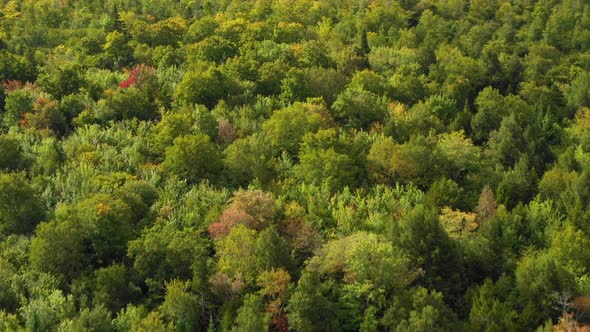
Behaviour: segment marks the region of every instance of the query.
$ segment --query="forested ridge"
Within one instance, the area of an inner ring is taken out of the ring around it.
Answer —
[[[0,331],[508,331],[576,331],[590,320],[590,154],[590,3],[581,0],[0,0]]]

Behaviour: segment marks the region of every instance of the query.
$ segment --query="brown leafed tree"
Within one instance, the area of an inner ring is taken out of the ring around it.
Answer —
[[[478,217],[479,222],[487,220],[492,217],[496,214],[497,206],[493,191],[491,189],[487,184],[482,190],[475,211]]]

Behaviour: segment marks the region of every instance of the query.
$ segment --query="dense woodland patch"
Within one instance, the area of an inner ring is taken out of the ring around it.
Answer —
[[[590,5],[584,0],[176,0],[2,0],[0,12],[0,331],[517,331],[571,327],[584,318],[584,296],[590,295]]]

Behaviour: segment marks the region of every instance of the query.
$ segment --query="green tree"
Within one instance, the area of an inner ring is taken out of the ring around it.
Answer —
[[[349,87],[353,88],[357,88],[366,91],[368,91],[380,96],[386,94],[388,89],[386,80],[382,76],[375,72],[367,69],[360,71],[356,72],[351,79],[351,84],[350,82]]]
[[[28,234],[32,233],[36,225],[45,218],[45,208],[40,198],[25,178],[24,174],[20,173],[13,173],[9,174],[3,173],[0,176],[0,233],[7,234]]]
[[[329,68],[334,66],[333,60],[329,58],[327,50],[324,44],[320,42],[315,40],[306,41],[301,44],[301,48],[298,59],[302,66],[307,67],[318,67]]]
[[[191,67],[184,75],[181,82],[176,86],[175,97],[180,103],[191,104],[203,104],[209,107],[213,107],[219,100],[225,97],[230,93],[235,94],[239,90],[235,83],[215,68],[215,66],[211,66],[205,63],[198,63]]]
[[[424,275],[420,280],[426,287],[443,292],[451,303],[455,301],[461,290],[463,280],[463,267],[460,259],[458,247],[448,236],[440,224],[436,210],[418,205],[401,219],[398,224],[392,226],[392,240],[395,247],[403,251],[410,259],[411,265],[424,269]]]
[[[233,332],[268,331],[270,322],[270,315],[264,312],[263,304],[259,296],[252,294],[248,294],[245,298],[242,306],[238,309],[236,318],[235,319],[235,324],[231,330]]]
[[[73,295],[64,296],[63,292],[59,290],[55,290],[49,293],[46,297],[42,298],[31,299],[22,309],[25,325],[27,331],[41,331],[56,330],[62,321],[73,318],[75,314],[75,305]]]
[[[22,327],[17,315],[8,313],[4,311],[0,311],[0,328],[4,329],[6,331],[24,331],[24,328]]]
[[[514,331],[517,327],[516,323],[517,313],[510,305],[511,304],[501,300],[502,295],[494,284],[490,279],[486,279],[483,285],[479,286],[474,292],[472,300],[471,309],[469,315],[470,328],[482,331]]]
[[[193,183],[206,179],[215,181],[223,168],[222,154],[219,148],[213,143],[209,137],[203,134],[196,134],[194,135],[185,135],[174,139],[174,144],[166,149],[165,158],[162,164],[163,170],[172,175],[176,175]]]
[[[171,146],[176,138],[189,134],[191,130],[193,119],[188,112],[168,112],[163,114],[161,119],[156,126],[153,127],[153,134],[154,148],[159,152],[163,153],[167,147]]]
[[[582,107],[590,107],[590,93],[588,92],[590,89],[590,72],[580,72],[571,82],[570,86],[566,89],[565,94],[565,98],[569,106],[575,109]]]
[[[330,120],[325,108],[317,105],[300,103],[296,103],[289,107],[281,110],[275,111],[268,120],[263,123],[262,127],[271,145],[278,151],[285,151],[292,155],[296,155],[304,135],[307,133],[314,133],[321,128],[326,128]]]
[[[442,293],[434,291],[429,292],[426,288],[417,288],[412,295],[412,303],[411,310],[407,318],[400,321],[394,331],[427,331],[454,330],[456,322],[456,316],[444,302]]]
[[[568,224],[561,229],[556,230],[556,231],[552,238],[548,253],[552,257],[572,273],[577,276],[585,275],[589,270],[590,266],[588,264],[590,261],[587,257],[590,253],[587,248],[590,243],[583,232]]]
[[[228,235],[216,243],[216,251],[218,259],[218,268],[219,272],[226,274],[231,277],[242,276],[246,282],[251,283],[255,280],[258,271],[257,264],[256,249],[257,232],[242,225],[238,225],[230,230]]]
[[[442,178],[432,183],[426,195],[426,201],[438,207],[451,207],[463,210],[468,210],[465,200],[466,195],[463,188],[459,187],[457,183],[450,179],[446,178]]]
[[[55,221],[41,223],[36,227],[35,236],[31,242],[30,261],[32,268],[38,270],[55,274],[56,275],[63,275],[67,278],[72,278],[78,275],[89,262],[90,257],[84,256],[84,236],[83,231],[70,221],[59,222]]]
[[[122,201],[103,194],[98,194],[80,202],[74,207],[70,208],[66,207],[62,210],[56,211],[56,219],[66,222],[70,220],[81,227],[84,233],[86,240],[90,241],[90,256],[95,264],[99,266],[103,266],[108,265],[114,261],[118,261],[125,255],[127,243],[133,236],[133,226],[132,215],[129,207]]]
[[[150,120],[156,118],[158,115],[155,103],[152,96],[148,95],[149,92],[145,92],[135,86],[131,86],[127,88],[117,90],[105,99],[105,106],[114,111],[115,117],[116,120],[131,119],[135,118],[141,120]],[[108,118],[102,120],[113,120]]]
[[[121,264],[114,264],[104,268],[95,269],[94,273],[93,296],[93,303],[98,307],[103,306],[112,312],[117,312],[135,299],[139,297],[141,290],[130,281],[131,275],[125,266]]]
[[[312,149],[304,147],[299,155],[300,163],[295,167],[296,176],[307,183],[316,184],[327,183],[328,187],[333,190],[337,190],[347,186],[354,186],[357,182],[357,175],[359,171],[353,160],[346,154],[337,152],[334,148],[322,149]]]
[[[552,309],[555,294],[571,293],[574,286],[574,279],[572,274],[563,268],[563,266],[552,257],[546,253],[541,252],[535,255],[529,255],[523,258],[517,267],[515,272],[516,278],[516,286],[519,296],[519,302],[522,308],[519,317],[519,325],[530,328],[535,328],[543,322],[546,317],[556,316],[557,312]]]
[[[17,90],[7,94],[4,101],[4,114],[2,114],[2,126],[5,128],[9,128],[13,126],[17,126],[21,117],[25,114],[33,112],[33,96],[30,91],[22,90]]]
[[[53,63],[42,67],[36,82],[43,90],[51,95],[56,99],[60,99],[64,96],[76,93],[87,84],[82,73],[82,69],[78,64],[72,63]]]
[[[2,81],[12,80],[27,81],[32,81],[34,78],[34,74],[35,70],[34,65],[30,59],[26,57],[17,55],[12,53],[7,50],[2,50],[0,53],[0,76],[2,79]]]
[[[169,45],[176,46],[180,41],[185,33],[187,26],[186,22],[183,18],[179,17],[171,17],[166,19],[159,21],[153,24],[149,28],[149,41],[152,46],[161,45]]]
[[[464,132],[454,132],[441,134],[434,150],[434,153],[438,154],[442,160],[441,163],[443,168],[450,178],[456,181],[460,181],[463,177],[466,174],[477,169],[480,164],[480,160],[481,154],[479,148],[473,144],[471,140],[465,136]]]
[[[502,96],[501,96],[499,91],[489,87],[487,87],[480,92],[475,100],[475,104],[477,108],[477,112],[473,117],[471,123],[471,127],[473,131],[473,135],[476,140],[481,141],[486,140],[490,132],[498,128],[499,128],[503,116],[507,114],[508,110]]]
[[[59,330],[69,332],[94,330],[107,331],[113,331],[111,313],[105,308],[101,306],[97,306],[99,307],[87,308],[82,309],[78,315],[71,320],[66,321],[62,321],[59,327]]]
[[[256,240],[254,251],[255,255],[257,258],[257,262],[256,266],[261,270],[269,270],[272,268],[276,268],[283,267],[289,269],[292,267],[289,249],[287,243],[277,232],[276,228],[272,226],[260,232]]]
[[[188,283],[177,280],[172,280],[166,284],[166,294],[164,302],[161,306],[161,310],[174,324],[176,331],[183,332],[194,331],[199,329],[200,325],[200,312],[202,312],[201,303],[199,296],[190,292]]]
[[[441,120],[444,124],[449,124],[454,118],[458,111],[457,106],[455,101],[443,95],[435,95],[426,99],[425,106],[429,112],[433,114]]]
[[[394,73],[389,79],[388,83],[392,90],[391,97],[395,100],[411,105],[416,103],[424,98],[427,93],[427,88],[426,84],[427,78],[422,72],[420,63],[413,62],[415,63],[403,64],[396,68]]]
[[[157,224],[144,230],[140,237],[129,242],[127,255],[133,260],[133,269],[138,275],[150,288],[151,295],[157,297],[165,287],[164,282],[175,279],[186,280],[193,280],[196,286],[202,287],[208,271],[206,261],[207,242],[202,237],[199,231],[190,228],[179,230],[169,223],[167,224]]]
[[[514,165],[522,154],[527,152],[528,146],[523,134],[523,130],[518,123],[514,114],[512,114],[503,119],[498,130],[490,133],[489,142],[488,140],[489,149],[487,153],[496,165],[502,165],[506,167],[510,167]]]
[[[403,144],[396,144],[391,138],[387,137],[375,141],[372,146],[367,157],[369,176],[375,181],[379,183],[389,183],[398,182],[404,184],[412,182],[421,186],[427,186],[439,171],[435,168],[438,162],[436,156],[433,152],[435,146],[430,138],[419,136],[413,136],[410,141]],[[440,147],[445,149],[444,140]]]
[[[350,87],[338,95],[337,99],[332,106],[333,114],[334,118],[347,127],[362,129],[366,129],[375,122],[382,122],[387,112],[387,100],[383,97],[379,96],[372,92]]]
[[[328,105],[332,105],[346,84],[346,76],[332,68],[314,67],[316,68],[305,68],[301,69],[295,68],[291,68],[287,73],[285,78],[281,82],[281,92],[280,97],[288,103],[298,101],[304,101],[308,98],[318,97],[322,97]],[[353,95],[349,97],[353,100]]]
[[[232,182],[241,186],[245,186],[255,179],[259,179],[262,183],[266,183],[274,176],[274,163],[272,158],[273,150],[265,136],[256,134],[244,138],[240,138],[231,143],[223,152],[224,156],[224,161],[225,173]]]
[[[559,74],[559,59],[561,55],[558,49],[543,42],[532,44],[529,48],[525,61],[524,76],[525,80],[533,82],[537,85],[540,86],[548,84],[552,78]]]
[[[114,262],[121,260],[126,250],[127,243],[133,235],[131,213],[128,206],[122,201],[103,194],[97,194],[74,205],[61,205],[55,213],[55,221],[40,223],[36,230],[36,235],[31,244],[31,264],[39,270],[69,277],[75,276],[82,271],[84,267],[90,268],[94,266],[107,266]]]
[[[496,191],[498,199],[498,202],[505,204],[507,207],[512,208],[520,202],[526,203],[534,197],[536,190],[537,177],[534,170],[530,169],[528,157],[524,155],[516,164],[513,168],[505,172],[504,173]]]
[[[296,288],[293,293],[287,309],[289,316],[289,324],[293,329],[304,332],[335,331],[340,329],[338,315],[338,303],[331,300],[328,296],[330,290],[328,285],[322,284],[319,277],[316,273],[310,272],[304,272],[299,280]]]
[[[236,55],[236,46],[230,41],[220,36],[214,35],[205,38],[198,42],[188,46],[189,53],[188,57],[190,61],[203,61],[221,63],[228,59],[229,59]]]
[[[108,68],[119,69],[127,66],[131,64],[134,59],[133,56],[133,50],[129,44],[127,43],[128,41],[124,33],[116,30],[109,33],[106,37],[106,43],[102,47],[104,54],[104,61]]]

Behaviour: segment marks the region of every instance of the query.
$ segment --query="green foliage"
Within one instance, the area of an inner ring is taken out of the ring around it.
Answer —
[[[394,0],[54,1],[9,0],[0,5],[0,331],[502,331],[583,329],[580,305],[589,294],[590,176],[590,5],[582,1]]]
[[[503,177],[497,188],[498,201],[511,208],[515,206],[515,202],[526,202],[530,201],[535,193],[536,175],[530,168],[528,159],[526,156],[519,160],[512,169],[504,173]]]
[[[580,276],[586,274],[589,268],[586,264],[589,260],[585,258],[589,253],[587,249],[588,240],[585,235],[581,230],[577,230],[571,225],[565,225],[563,228],[556,231],[551,240],[551,244],[549,250],[549,254],[553,257],[571,272],[577,276]]]
[[[174,144],[166,149],[166,156],[162,165],[164,171],[193,183],[197,182],[204,179],[216,180],[223,167],[222,154],[218,147],[211,141],[209,137],[202,134],[186,135],[174,139]]]
[[[424,269],[424,275],[421,279],[425,286],[445,293],[450,298],[463,287],[459,282],[462,278],[463,268],[457,247],[446,233],[439,222],[436,211],[423,206],[418,205],[400,220],[399,224],[392,226],[392,238],[394,245],[408,255],[413,265]]]
[[[61,323],[59,329],[61,331],[87,331],[92,330],[109,331],[113,331],[111,320],[111,314],[105,307],[96,307],[91,309],[87,308],[80,311],[79,315],[70,320]]]
[[[310,133],[314,133],[321,128],[325,128],[329,122],[329,117],[324,107],[312,104],[294,103],[291,107],[273,112],[272,116],[268,120],[264,122],[262,127],[268,138],[270,144],[278,151],[285,151],[295,156],[299,150],[299,146],[305,134]]]
[[[295,168],[295,175],[300,179],[307,183],[319,185],[325,183],[332,191],[347,186],[354,186],[358,180],[358,175],[361,171],[353,158],[347,153],[351,153],[350,148],[340,142],[336,131],[332,129],[320,130],[315,134],[310,133],[304,136],[302,147],[299,154],[299,163]]]
[[[106,101],[105,106],[112,110],[115,110],[114,119],[132,119],[134,118],[142,120],[148,120],[156,117],[156,108],[154,102],[151,100],[152,96],[150,96],[145,92],[134,86],[121,90],[115,91]],[[104,121],[113,120],[109,118],[99,119]],[[117,114],[116,110],[120,110],[121,112]]]
[[[138,238],[129,242],[127,256],[133,260],[133,268],[140,278],[145,281],[155,296],[164,288],[164,282],[175,279],[186,280],[194,279],[195,285],[199,286],[207,272],[207,267],[205,263],[205,256],[207,244],[198,231],[188,228],[180,231],[170,224],[158,225],[145,229]]]
[[[127,242],[133,237],[133,228],[130,208],[120,200],[101,194],[97,194],[74,205],[61,205],[56,212],[55,221],[41,223],[37,228],[36,236],[31,244],[31,262],[33,266],[41,271],[49,272],[68,277],[76,276],[87,264],[94,267],[106,266],[116,261],[120,261],[126,251]]]
[[[436,145],[434,152],[439,155],[442,160],[440,162],[445,172],[452,180],[460,181],[463,175],[475,170],[482,164],[480,160],[481,156],[480,149],[472,143],[470,139],[466,137],[462,131],[454,132],[441,134]]]
[[[154,128],[153,142],[155,149],[159,152],[164,152],[166,148],[172,144],[175,138],[189,134],[191,129],[191,125],[193,120],[189,113],[183,112],[177,113],[165,113],[162,118]]]
[[[26,57],[17,55],[10,52],[6,50],[2,50],[0,53],[0,73],[2,81],[11,80],[27,81],[33,79],[34,71],[34,65],[31,63],[31,59]]]
[[[243,305],[238,309],[235,324],[231,330],[233,332],[263,331],[268,331],[269,322],[270,318],[269,315],[262,312],[263,306],[262,301],[256,295],[250,294],[245,297]]]
[[[81,72],[81,68],[75,64],[61,63],[53,63],[47,65],[41,69],[36,82],[43,90],[53,96],[54,98],[59,99],[67,95],[76,93],[85,85],[85,81]]]
[[[27,331],[37,331],[56,330],[62,320],[65,320],[73,317],[75,313],[75,305],[73,296],[64,296],[62,292],[57,289],[49,294],[46,298],[42,298],[32,299],[23,309],[23,315]]]
[[[1,311],[0,314],[0,327],[1,327],[6,331],[24,331],[24,328],[21,326],[17,316],[13,314],[6,313],[5,311]]]
[[[219,63],[226,59],[231,57],[236,54],[236,49],[232,42],[220,36],[210,36],[194,44],[187,46],[189,53],[189,61],[206,61]]]
[[[387,183],[398,182],[404,184],[413,182],[421,186],[427,186],[436,175],[436,169],[433,169],[436,164],[436,155],[433,154],[434,144],[430,138],[419,136],[414,136],[410,141],[403,144],[397,144],[389,137],[378,138],[372,145],[367,158],[369,175],[376,183]],[[440,148],[445,149],[444,145]],[[461,152],[469,152],[464,150]]]
[[[32,94],[28,91],[22,90],[17,90],[13,92],[8,94],[3,102],[5,103],[4,108],[5,112],[2,116],[2,127],[7,128],[18,125],[18,123],[22,115],[26,113],[31,113],[33,110],[33,98]]]
[[[0,209],[0,232],[4,234],[28,234],[32,233],[37,223],[43,220],[45,216],[45,208],[39,196],[27,181],[22,173],[14,173],[8,174],[4,173],[0,175]]]
[[[522,307],[522,313],[519,317],[519,325],[533,328],[541,324],[543,318],[553,313],[551,306],[555,298],[555,294],[566,294],[572,292],[574,285],[574,279],[572,274],[563,268],[561,264],[552,257],[547,254],[542,253],[535,256],[528,256],[523,259],[518,266],[515,273],[516,277],[516,286],[519,293],[519,301]]]
[[[166,284],[166,294],[165,299],[161,307],[162,312],[169,317],[174,324],[176,331],[194,331],[199,322],[199,310],[200,305],[199,297],[188,290],[188,283],[185,283],[178,280],[173,280]]]
[[[413,282],[419,275],[421,271],[412,271],[407,257],[400,252],[395,250],[393,246],[382,238],[370,233],[359,232],[342,239],[328,242],[315,257],[308,262],[308,269],[324,275],[341,278],[346,283],[358,286],[350,287],[348,291],[363,291],[361,285],[370,285],[371,291],[375,294],[357,294],[377,301],[380,292],[392,294],[405,288]]]
[[[408,318],[401,320],[394,331],[428,331],[451,330],[454,328],[455,318],[453,313],[443,301],[441,292],[428,292],[428,290],[423,288],[419,288],[412,295],[412,309],[409,314]]]
[[[289,249],[285,240],[279,235],[274,227],[268,227],[268,228],[260,232],[256,240],[254,251],[257,260],[256,265],[259,270],[269,270],[272,268],[284,267],[289,268],[291,267],[291,259]]]
[[[586,72],[580,72],[571,82],[571,86],[566,90],[565,97],[567,102],[569,106],[576,109],[582,107],[586,107],[590,106],[590,94],[587,92],[590,88],[590,73]]]
[[[198,63],[193,66],[185,73],[181,82],[176,86],[175,97],[180,103],[189,104],[203,104],[212,107],[222,98],[229,94],[230,91],[234,93],[237,89],[236,84],[220,72],[213,66],[211,66],[206,63]]]
[[[130,273],[124,265],[119,264],[115,264],[104,268],[100,268],[94,271],[95,278],[94,287],[93,302],[99,306],[103,306],[112,312],[116,312],[123,308],[130,302],[137,298],[140,292],[139,288],[129,281]]]
[[[109,33],[106,37],[106,41],[102,47],[102,49],[104,52],[104,60],[107,66],[114,68],[121,68],[130,64],[133,60],[133,50],[127,43],[126,36],[121,32],[116,30]]]
[[[502,276],[500,280],[495,284],[488,278],[485,282],[474,291],[471,300],[471,309],[469,315],[470,328],[485,331],[512,330],[516,329],[516,323],[517,313],[507,300],[510,294],[506,294],[502,288],[503,281],[512,282],[508,277]]]
[[[330,300],[327,296],[329,292],[329,286],[321,283],[319,277],[315,273],[304,272],[298,283],[297,287],[292,296],[289,305],[287,309],[289,313],[289,321],[292,327],[300,331],[304,331],[308,332],[319,331],[336,330],[340,329],[337,315],[337,303]]]
[[[272,147],[264,136],[256,135],[238,139],[231,143],[223,152],[225,172],[230,180],[234,183],[241,186],[246,186],[253,180],[257,179],[265,183],[271,179],[274,173],[274,167],[272,157],[273,151]]]
[[[357,88],[350,87],[340,93],[332,106],[334,118],[341,123],[344,127],[348,127],[360,129],[365,129],[375,122],[381,122],[385,117],[387,109],[387,103],[386,99],[379,96],[372,92]]]
[[[61,222],[55,221],[40,223],[36,230],[36,235],[31,244],[30,260],[33,268],[59,275],[61,274],[70,277],[76,276],[88,261],[91,257],[85,257],[83,253],[83,237],[82,230],[77,228],[70,221]]]
[[[502,117],[507,114],[508,110],[503,98],[498,91],[489,87],[480,92],[475,101],[477,112],[472,119],[471,126],[473,130],[474,137],[479,140],[485,139],[489,133],[499,127]]]
[[[334,103],[339,93],[343,88],[346,83],[346,77],[341,73],[332,68],[325,68],[321,67],[296,69],[293,67],[286,72],[286,77],[281,80],[281,97],[287,102],[303,101],[309,98],[318,97],[322,97],[326,103],[330,104]]]

